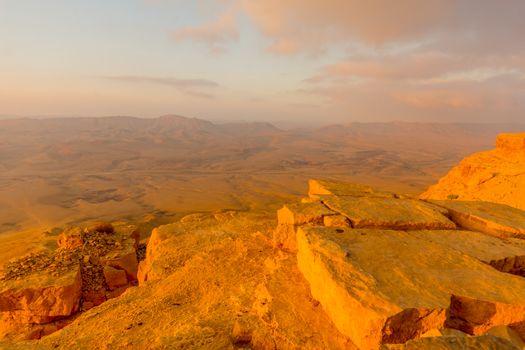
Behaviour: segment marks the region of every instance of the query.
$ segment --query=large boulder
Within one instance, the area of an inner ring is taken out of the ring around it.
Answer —
[[[58,250],[46,250],[13,260],[3,267],[3,275],[0,281],[0,337],[37,338],[53,332],[67,324],[75,313],[80,310],[86,310],[120,294],[137,280],[137,250],[139,234],[135,226],[122,223],[115,225],[107,223],[97,223],[84,229],[76,227],[66,229],[58,236]]]
[[[47,323],[56,319],[69,316],[78,311],[80,303],[81,293],[81,284],[80,269],[79,265],[73,265],[70,270],[62,273],[54,278],[49,271],[40,271],[26,276],[22,279],[8,280],[3,280],[0,284],[0,312],[11,313],[20,323]]]
[[[482,303],[488,302],[500,305],[511,305],[518,310],[525,306],[525,280],[519,277],[499,272],[476,258],[469,256],[458,250],[450,249],[438,243],[403,231],[330,228],[324,227],[298,227],[297,234],[299,268],[310,284],[313,297],[318,300],[341,332],[350,337],[360,349],[377,349],[381,344],[402,343],[419,336],[432,329],[445,327],[447,313],[452,295],[463,296]],[[491,325],[510,324],[516,320],[496,317]]]

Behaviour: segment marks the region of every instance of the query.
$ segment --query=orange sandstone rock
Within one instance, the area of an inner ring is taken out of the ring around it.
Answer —
[[[119,270],[114,268],[110,266],[105,266],[103,270],[103,275],[104,273],[105,280],[110,290],[114,290],[120,287],[127,286],[128,282],[125,270]]]
[[[105,256],[100,260],[102,265],[107,266],[124,271],[129,281],[137,281],[138,266],[138,262],[136,257],[136,253],[134,249],[127,249],[129,250],[119,251]]]
[[[80,270],[78,265],[69,272],[55,278],[51,277],[47,272],[41,272],[28,276],[22,280],[4,281],[0,284],[0,312],[4,312],[13,313],[20,322],[27,323],[46,323],[58,318],[68,316],[78,311],[81,294],[81,285]]]
[[[277,212],[278,223],[281,224],[299,225],[308,224],[321,224],[325,216],[336,214],[320,202],[313,202],[311,203],[299,203],[286,205]]]
[[[437,206],[431,205],[422,201],[411,199],[383,198],[355,197],[345,196],[341,197],[337,196],[328,196],[322,200],[325,205],[334,211],[348,218],[351,222],[353,228],[373,228],[396,229],[453,229],[457,226],[445,216],[443,210]]]
[[[444,327],[446,316],[445,310],[449,307],[451,295],[465,295],[471,298],[512,305],[518,310],[525,306],[525,280],[516,276],[501,273],[484,263],[457,250],[449,249],[438,243],[426,240],[423,234],[417,237],[403,231],[351,229],[339,229],[323,227],[299,227],[297,232],[299,268],[310,284],[313,297],[318,300],[339,330],[350,338],[360,349],[376,349],[383,343],[403,343],[432,329]]]
[[[431,186],[420,197],[424,199],[432,199],[439,200],[454,199],[474,201],[485,201],[506,204],[513,207],[525,210],[525,197],[522,192],[525,187],[525,151],[523,146],[525,142],[525,132],[516,134],[503,134],[498,136],[496,149],[475,154],[464,159],[435,185]]]
[[[482,232],[499,237],[505,238],[515,236],[525,236],[525,211],[502,204],[477,201],[465,201],[444,200],[440,201],[430,201],[447,209],[452,220],[460,226],[469,230]]]
[[[296,250],[296,234],[295,227],[299,225],[310,224],[322,224],[324,219],[329,216],[337,214],[335,212],[329,209],[320,202],[303,203],[299,203],[287,205],[277,211],[278,225],[273,234],[273,239],[274,245],[283,249],[294,251]]]
[[[452,295],[449,310],[449,317],[447,321],[447,326],[453,328],[458,329],[466,333],[474,335],[481,335],[496,326],[507,326],[514,330],[521,338],[525,339],[525,306],[516,301],[515,303],[504,303],[493,301],[489,301],[457,295]]]

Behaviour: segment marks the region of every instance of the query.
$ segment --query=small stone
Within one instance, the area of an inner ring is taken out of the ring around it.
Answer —
[[[109,266],[105,266],[103,272],[106,282],[110,290],[114,290],[120,287],[126,286],[128,283],[126,275],[126,272],[123,270],[119,270]]]

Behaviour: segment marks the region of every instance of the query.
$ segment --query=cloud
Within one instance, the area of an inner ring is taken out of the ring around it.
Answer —
[[[269,50],[277,53],[286,54],[298,53],[305,50],[310,51],[322,50],[328,45],[339,42],[361,41],[373,45],[379,45],[394,41],[419,38],[438,26],[445,20],[454,4],[454,0],[393,0],[327,0],[323,1],[283,0],[239,0],[240,6],[262,32],[273,40]]]
[[[198,26],[188,26],[174,31],[170,33],[171,39],[176,42],[191,41],[203,43],[208,46],[210,52],[217,54],[222,53],[225,49],[225,45],[231,42],[235,42],[239,40],[239,31],[237,27],[235,15],[234,12],[226,11],[215,20],[215,21]]]
[[[310,83],[319,83],[332,80],[352,79],[399,80],[423,83],[437,83],[452,80],[484,80],[498,75],[512,73],[521,75],[525,67],[525,56],[519,58],[515,55],[493,54],[488,56],[472,54],[462,54],[433,51],[418,51],[401,55],[380,54],[369,56],[352,57],[323,67],[319,73],[304,80]]]
[[[216,21],[199,26],[180,29],[174,33],[176,41],[191,40],[205,43],[213,51],[219,51],[228,43],[238,40],[240,28],[234,18],[245,15],[265,40],[261,41],[270,52],[301,63],[305,58],[297,55],[321,58],[325,63],[298,85],[297,92],[309,103],[326,103],[339,113],[350,113],[357,118],[402,119],[406,116],[417,118],[433,117],[437,119],[450,118],[490,120],[508,117],[519,120],[525,99],[525,40],[518,40],[525,32],[525,22],[522,18],[525,11],[525,0],[496,1],[492,0],[368,0],[333,0],[315,1],[293,0],[200,0],[223,6],[223,13]],[[341,57],[330,62],[325,59],[337,56]],[[311,101],[313,95],[319,99]]]
[[[304,52],[319,52],[334,44],[360,43],[372,47],[383,47],[393,44],[412,42],[427,43],[441,49],[474,52],[514,51],[525,49],[525,42],[516,39],[515,34],[525,32],[525,22],[522,17],[525,10],[525,2],[521,0],[507,0],[503,2],[490,0],[395,0],[336,0],[314,1],[292,0],[238,0],[238,5],[249,17],[260,31],[272,40],[270,51],[282,54],[292,54]]]
[[[325,105],[330,107],[334,114],[346,119],[376,121],[392,120],[439,121],[447,122],[468,121],[478,122],[485,121],[522,121],[522,111],[525,107],[525,79],[512,74],[494,76],[483,81],[467,80],[453,80],[436,84],[409,84],[396,80],[368,80],[354,84],[335,83],[327,84],[306,84],[296,92],[306,95],[312,102],[317,98],[324,100]]]
[[[154,84],[172,87],[183,93],[194,97],[205,98],[214,98],[214,95],[207,92],[203,92],[202,89],[207,89],[205,90],[215,89],[221,86],[218,83],[207,79],[189,79],[167,78],[140,76],[109,76],[103,78],[105,79],[124,83],[139,84]]]

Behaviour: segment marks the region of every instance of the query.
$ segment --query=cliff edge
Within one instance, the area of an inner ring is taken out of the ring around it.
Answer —
[[[521,209],[525,209],[525,197],[522,192],[525,187],[525,133],[507,133],[498,135],[496,142],[496,149],[475,154],[464,159],[435,185],[432,186],[419,197],[423,199],[432,199],[441,200],[448,199],[471,200],[480,200],[504,204]]]

